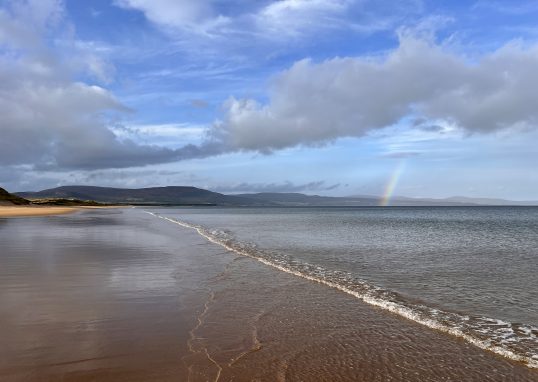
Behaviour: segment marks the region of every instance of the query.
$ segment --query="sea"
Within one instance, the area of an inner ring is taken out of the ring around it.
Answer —
[[[150,215],[194,230],[206,239],[240,255],[255,259],[273,269],[321,284],[374,306],[386,312],[423,325],[426,330],[440,331],[503,357],[520,362],[531,368],[538,368],[538,207],[310,207],[276,208],[219,208],[215,207],[145,208]]]

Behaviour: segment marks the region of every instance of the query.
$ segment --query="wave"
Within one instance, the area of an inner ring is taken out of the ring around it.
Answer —
[[[287,273],[340,290],[365,302],[401,316],[430,328],[461,338],[475,346],[495,353],[509,359],[520,362],[531,368],[538,368],[538,327],[480,316],[465,315],[458,313],[446,311],[411,301],[397,293],[362,281],[345,272],[328,270],[319,266],[299,261],[289,256],[269,251],[264,251],[253,244],[236,241],[230,234],[219,230],[212,230],[201,226],[159,215],[145,210],[146,213],[184,227],[196,230],[202,237],[235,253],[252,258],[262,263]]]

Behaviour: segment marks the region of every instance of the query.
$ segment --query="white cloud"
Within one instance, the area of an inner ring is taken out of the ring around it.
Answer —
[[[144,13],[148,20],[158,25],[168,28],[191,28],[198,29],[203,24],[212,24],[222,17],[215,13],[216,12],[211,1],[205,0],[116,0],[115,4],[124,8],[138,10]]]
[[[535,127],[538,122],[538,99],[534,96],[538,85],[538,47],[526,47],[510,44],[474,62],[469,62],[466,58],[451,52],[430,40],[403,33],[399,47],[384,57],[337,58],[318,63],[306,59],[298,62],[276,77],[270,95],[270,102],[262,104],[252,99],[230,99],[226,105],[227,113],[223,121],[216,123],[211,133],[215,139],[224,142],[230,149],[268,151],[299,145],[318,145],[342,137],[360,137],[372,131],[396,124],[405,117],[412,115],[429,119],[445,121],[471,132],[486,132],[501,129]]]
[[[334,28],[339,26],[340,22],[337,17],[342,15],[353,2],[349,0],[281,0],[269,4],[258,12],[255,16],[257,26],[268,34],[280,37],[298,34],[317,29],[330,28]]]
[[[163,147],[174,148],[180,147],[189,144],[202,144],[207,131],[207,126],[175,123],[170,123],[166,124],[138,124],[122,125],[110,128],[119,140],[129,140],[134,141],[140,144],[147,143],[155,144]]]
[[[17,2],[0,9],[0,89],[0,163],[7,165],[32,164],[39,168],[86,169],[129,167],[203,157],[244,150],[266,152],[299,145],[316,146],[344,137],[359,137],[398,123],[412,115],[444,126],[454,126],[471,132],[534,127],[538,122],[538,99],[534,96],[538,85],[538,48],[510,44],[473,62],[426,38],[402,32],[399,46],[385,56],[336,58],[317,63],[307,59],[299,61],[275,78],[269,96],[270,101],[263,103],[253,99],[228,99],[222,120],[207,128],[209,136],[204,140],[201,127],[176,124],[117,127],[110,124],[110,113],[125,112],[126,108],[103,86],[74,80],[81,71],[93,73],[96,79],[112,80],[104,61],[69,56],[69,52],[98,50],[93,44],[78,42],[70,31],[58,47],[43,38],[62,26],[63,8],[59,1],[39,2],[35,1]],[[298,13],[323,17],[332,12],[340,12],[348,5],[348,1],[326,0],[301,1],[285,0],[265,6],[253,13],[265,12],[277,19]],[[212,2],[206,1],[185,10],[184,22],[219,17]],[[151,12],[166,12],[173,2],[164,1],[122,0],[132,7],[152,7]],[[398,146],[394,151],[403,152],[412,151]]]
[[[336,12],[343,11],[353,2],[349,0],[281,0],[270,3],[260,12],[266,16],[275,19],[292,16],[297,13],[304,14],[326,12]]]
[[[4,9],[0,8],[0,43],[10,48],[25,47],[30,47],[36,49],[41,47],[42,43],[42,36],[46,31],[47,27],[54,26],[62,19],[63,13],[63,9],[62,2],[58,0],[30,0],[26,1],[7,1]]]
[[[211,36],[225,36],[235,39],[239,37],[250,39],[254,34],[257,38],[282,39],[304,35],[308,32],[317,31],[328,28],[334,29],[346,26],[345,13],[353,4],[362,7],[363,3],[353,0],[275,0],[247,4],[239,0],[223,2],[216,0],[115,0],[116,5],[125,9],[141,11],[149,21],[169,32],[188,31]],[[379,25],[379,20],[376,20],[376,29]],[[369,27],[363,26],[365,30]]]

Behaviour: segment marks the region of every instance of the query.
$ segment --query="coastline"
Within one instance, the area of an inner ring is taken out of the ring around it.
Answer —
[[[459,340],[371,306],[335,289],[275,270],[255,260],[230,252],[200,236],[196,231],[157,218],[137,209],[91,209],[78,214],[40,219],[5,219],[0,222],[0,238],[3,244],[0,274],[0,333],[5,345],[0,351],[0,379],[7,381],[178,381],[251,381],[313,381],[396,380],[419,381],[456,380],[499,381],[503,380],[532,381],[537,379],[538,373],[517,362],[513,362]]]

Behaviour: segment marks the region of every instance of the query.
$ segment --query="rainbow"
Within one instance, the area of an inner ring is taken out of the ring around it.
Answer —
[[[395,169],[386,185],[384,193],[380,201],[379,206],[388,206],[391,198],[394,192],[400,177],[403,172],[405,165],[405,161],[401,161]]]

